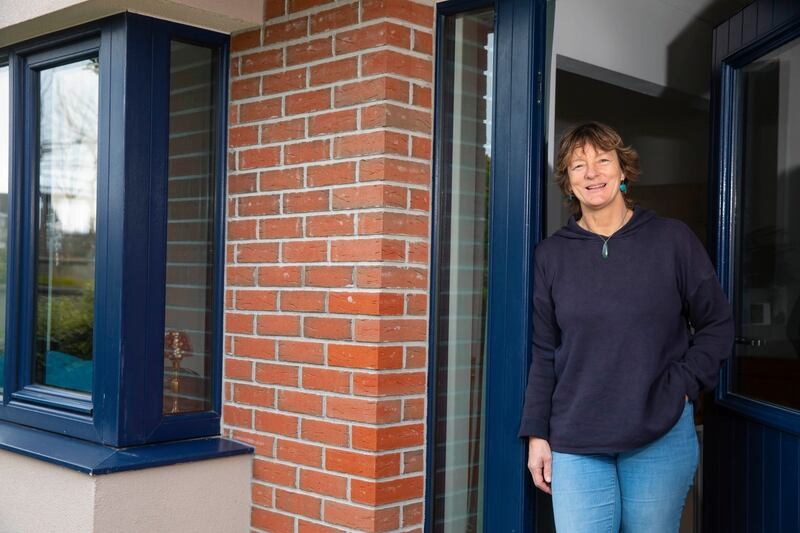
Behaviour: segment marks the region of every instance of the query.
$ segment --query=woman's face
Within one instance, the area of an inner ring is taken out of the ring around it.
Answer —
[[[595,149],[593,145],[588,143],[572,152],[567,168],[569,179],[569,186],[572,193],[580,202],[582,210],[597,210],[625,202],[619,187],[625,177],[620,166],[616,150],[604,151]]]

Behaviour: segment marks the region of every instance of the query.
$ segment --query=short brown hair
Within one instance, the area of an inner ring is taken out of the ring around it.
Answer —
[[[636,182],[640,174],[640,162],[638,154],[631,146],[625,146],[619,133],[609,126],[598,122],[588,122],[571,128],[565,132],[561,139],[555,165],[555,181],[566,198],[566,202],[577,219],[581,216],[580,202],[573,195],[570,200],[568,165],[573,152],[577,149],[589,144],[597,150],[608,151],[614,150],[617,154],[620,166],[628,186],[625,198],[626,205],[633,209],[634,202],[630,194],[630,183]]]

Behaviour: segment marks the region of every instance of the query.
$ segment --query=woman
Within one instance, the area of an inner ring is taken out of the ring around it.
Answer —
[[[734,336],[731,312],[704,247],[686,225],[634,205],[626,192],[639,173],[638,154],[624,145],[617,131],[598,123],[587,123],[569,130],[561,140],[557,161],[556,178],[574,213],[565,227],[540,243],[535,252],[533,356],[519,436],[529,437],[529,468],[537,488],[552,494],[556,527],[559,532],[576,533],[592,532],[677,533],[683,504],[697,467],[698,447],[693,421],[693,403],[701,392],[715,386],[720,365],[729,355]]]

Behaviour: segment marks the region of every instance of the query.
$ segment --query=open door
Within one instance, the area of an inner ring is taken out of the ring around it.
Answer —
[[[532,484],[525,467],[527,444],[516,435],[520,421],[530,353],[532,312],[531,295],[533,235],[539,235],[539,177],[545,174],[542,77],[545,70],[547,0],[445,0],[437,3],[437,51],[435,121],[431,310],[426,497],[426,532],[530,533],[533,521]]]
[[[712,240],[719,276],[733,306],[737,329],[735,349],[722,374],[715,400],[707,404],[704,456],[704,532],[800,532],[800,463],[798,459],[800,447],[800,4],[795,0],[769,0],[754,2],[715,29],[712,87],[712,166],[711,211],[716,232]]]

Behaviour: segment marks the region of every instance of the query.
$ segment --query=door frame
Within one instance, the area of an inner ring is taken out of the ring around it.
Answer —
[[[484,531],[525,532],[534,530],[534,487],[527,469],[527,440],[517,438],[531,356],[532,334],[532,314],[533,248],[541,240],[544,205],[544,184],[547,174],[545,101],[547,2],[543,0],[497,0],[497,16],[492,169],[493,183],[490,217],[490,247],[486,394],[485,501]]]
[[[733,255],[734,217],[737,189],[736,184],[738,163],[736,141],[740,108],[737,101],[738,91],[739,69],[772,50],[800,36],[800,6],[791,0],[776,0],[772,2],[753,2],[731,18],[715,28],[713,33],[712,105],[711,128],[711,168],[709,190],[709,226],[712,230],[710,251],[715,255],[714,259],[720,282],[730,301],[733,297],[734,265]],[[739,395],[730,391],[732,380],[732,354],[721,370],[719,383],[714,397],[718,404],[745,416],[787,432],[800,436],[800,412]]]
[[[517,437],[531,355],[532,331],[532,269],[533,247],[542,239],[543,183],[547,176],[545,95],[546,57],[547,0],[446,0],[436,4],[436,50],[443,50],[444,17],[492,5],[495,9],[495,24],[492,133],[487,335],[485,365],[485,437],[483,449],[484,481],[484,531],[521,532],[533,531],[535,513],[532,482],[526,467],[527,442]],[[430,293],[427,428],[426,445],[425,532],[432,531],[433,521],[434,434],[436,389],[434,351],[436,340],[436,276],[431,274]],[[432,199],[438,197],[439,155],[442,150],[442,104],[441,91],[444,68],[437,52],[435,70],[434,133]],[[433,230],[431,258],[437,257],[437,237],[441,222],[435,200],[432,204]],[[437,264],[432,261],[431,272],[436,273]]]

